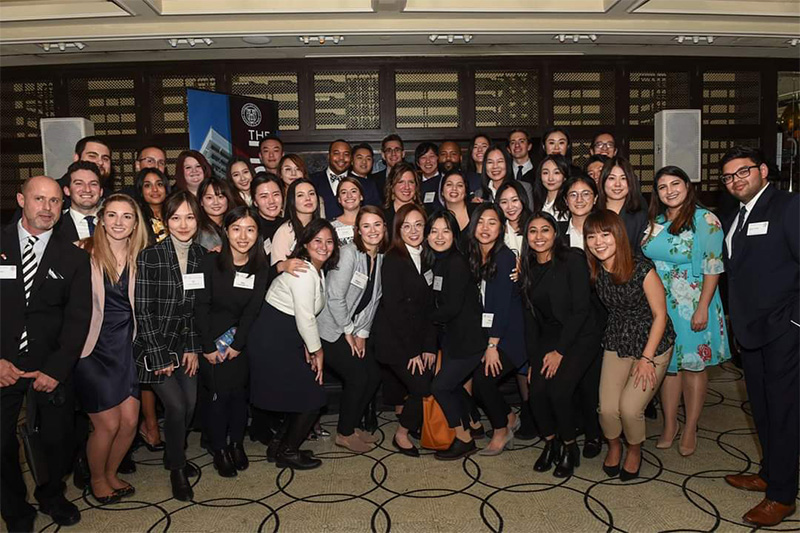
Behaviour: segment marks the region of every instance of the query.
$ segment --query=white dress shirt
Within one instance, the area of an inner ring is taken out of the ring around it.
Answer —
[[[328,178],[329,184],[332,190],[334,197],[338,196],[338,188],[340,180],[348,176],[348,172],[346,171],[340,175],[335,174],[329,167],[326,170],[326,174]]]
[[[515,230],[513,228],[509,222],[506,222],[506,226],[504,234],[504,241],[507,247],[518,257],[521,255],[523,236],[521,235]]]
[[[96,214],[96,210],[88,214],[81,213],[72,208],[71,207],[68,211],[73,221],[79,237],[79,239],[84,239],[89,237],[90,235],[88,223],[85,219],[86,216],[93,216],[95,226],[97,226],[98,222]]]
[[[287,272],[283,273],[272,282],[266,295],[266,302],[282,312],[295,317],[297,328],[309,352],[314,352],[322,348],[317,325],[316,317],[323,309],[325,305],[325,283],[324,274],[319,272],[310,262],[306,262],[307,272],[298,272],[296,277]]]
[[[740,212],[742,207],[746,207],[745,224],[760,197],[769,185],[768,183],[746,204],[739,203],[739,210]],[[728,233],[725,238],[728,252],[728,257],[732,257],[732,243],[734,234],[739,223],[739,218],[740,214],[737,214]],[[741,231],[746,231],[745,226],[743,226]]]
[[[513,174],[515,179],[517,179],[518,174],[520,166],[522,166],[522,175],[524,175],[528,172],[534,168],[530,159],[529,159],[522,165],[519,165],[517,162],[514,162],[513,167]]]
[[[34,243],[33,248],[37,263],[41,263],[45,250],[53,233],[52,228],[35,237],[39,239]],[[19,238],[20,256],[22,258],[24,254],[24,250],[28,239],[31,235],[22,225],[21,218],[17,224]]]
[[[570,219],[568,227],[568,233],[570,243],[570,247],[580,248],[582,251],[584,248],[584,241],[582,232],[580,232],[573,226],[572,219]]]

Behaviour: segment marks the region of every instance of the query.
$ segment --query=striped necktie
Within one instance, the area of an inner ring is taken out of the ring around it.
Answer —
[[[26,305],[29,303],[30,296],[34,278],[38,267],[38,261],[34,251],[34,244],[38,241],[38,237],[34,236],[29,236],[24,247],[22,259],[22,266],[24,289]],[[20,340],[19,351],[21,355],[25,354],[28,350],[27,328],[24,328],[21,335]]]

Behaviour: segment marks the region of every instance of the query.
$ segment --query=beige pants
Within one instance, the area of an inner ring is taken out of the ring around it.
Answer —
[[[656,385],[654,389],[642,390],[642,384],[634,388],[634,379],[631,374],[638,360],[633,358],[620,358],[615,351],[604,351],[599,392],[599,416],[604,435],[608,439],[616,439],[624,432],[627,442],[634,445],[642,443],[646,437],[644,410],[657,391],[665,375],[671,359],[672,348],[653,359],[656,364]]]

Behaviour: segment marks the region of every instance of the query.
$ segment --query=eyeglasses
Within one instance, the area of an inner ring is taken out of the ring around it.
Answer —
[[[745,179],[749,177],[751,169],[758,168],[760,167],[757,165],[753,165],[740,168],[731,174],[724,174],[720,176],[721,181],[725,184],[727,184],[733,181],[735,177],[739,179]]]
[[[166,164],[166,160],[157,160],[152,157],[143,157],[137,160],[140,163],[144,163],[151,166],[156,166],[159,168],[164,168]]]
[[[580,192],[574,191],[567,194],[568,199],[575,201],[580,197],[581,199],[586,200],[591,199],[595,194],[589,190],[585,190]]]
[[[615,147],[615,143],[612,141],[608,141],[610,142],[597,142],[592,145],[596,149],[612,149]]]
[[[401,225],[401,231],[405,233],[408,233],[412,231],[423,231],[424,229],[424,224],[422,223],[416,223],[412,225],[412,224],[405,223]]]
[[[388,148],[383,150],[384,153],[402,153],[404,149],[400,148]]]

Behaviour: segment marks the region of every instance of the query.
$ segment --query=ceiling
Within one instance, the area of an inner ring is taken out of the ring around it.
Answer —
[[[268,58],[496,55],[654,55],[799,58],[800,47],[800,0],[727,1],[723,0],[307,0],[277,1],[271,0],[0,0],[0,66],[101,62]]]

